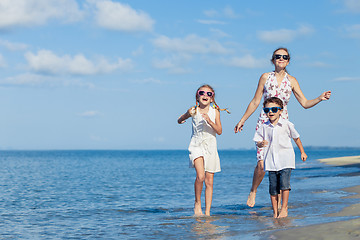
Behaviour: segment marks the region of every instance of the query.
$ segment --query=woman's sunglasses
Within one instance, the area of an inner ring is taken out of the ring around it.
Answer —
[[[274,107],[268,108],[264,107],[266,108],[263,108],[263,110],[266,114],[269,113],[270,109],[273,113],[277,113],[279,111],[277,110],[282,110],[282,108],[278,107]]]
[[[289,55],[282,55],[276,54],[275,57],[275,59],[278,59],[276,60],[281,59],[282,56],[283,60],[289,60]]]
[[[215,94],[213,92],[209,92],[201,90],[199,90],[198,93],[199,96],[202,96],[206,94],[208,97],[211,97]]]

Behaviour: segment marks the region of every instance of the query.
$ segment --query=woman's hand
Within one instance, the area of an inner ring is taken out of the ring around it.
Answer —
[[[235,133],[241,132],[243,129],[244,123],[240,120],[238,124],[236,125],[234,129]]]
[[[264,140],[262,141],[256,143],[256,144],[258,148],[262,148],[268,145],[268,141]]]
[[[319,98],[321,101],[328,100],[329,100],[331,95],[331,91],[327,91],[323,93],[319,96]]]

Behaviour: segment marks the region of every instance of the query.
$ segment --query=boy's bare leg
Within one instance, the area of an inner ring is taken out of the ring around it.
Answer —
[[[253,207],[255,205],[255,201],[257,189],[260,184],[262,181],[265,175],[264,166],[264,162],[263,160],[259,160],[257,163],[257,165],[255,168],[253,177],[252,186],[250,192],[248,196],[247,204],[249,207]]]
[[[194,160],[194,165],[196,172],[196,179],[194,185],[195,195],[194,214],[194,215],[198,216],[203,214],[201,207],[201,192],[202,194],[203,183],[205,179],[204,162],[203,157],[200,157]]]
[[[282,204],[280,212],[278,216],[278,218],[284,218],[288,216],[288,208],[289,192],[291,191],[287,190],[283,190],[282,193]]]
[[[278,204],[279,200],[278,196],[280,195],[270,195],[272,205],[273,211],[274,216],[273,214],[274,219],[275,218],[278,218]]]
[[[213,191],[213,187],[214,173],[205,172],[205,187],[206,185],[205,194],[205,204],[206,208],[205,211],[205,215],[210,216],[210,212],[212,201]]]

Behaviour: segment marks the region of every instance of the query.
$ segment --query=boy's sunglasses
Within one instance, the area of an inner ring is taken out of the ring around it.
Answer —
[[[270,109],[273,113],[277,113],[279,111],[277,110],[282,110],[282,108],[278,107],[274,107],[268,108],[264,107],[266,108],[263,108],[263,110],[266,114],[269,113]]]
[[[213,92],[209,92],[201,90],[199,90],[198,93],[199,96],[202,96],[206,94],[208,97],[211,97],[215,94]]]
[[[276,54],[275,56],[275,60],[276,58],[277,60],[281,58],[282,56],[283,60],[289,60],[289,55],[282,55]]]

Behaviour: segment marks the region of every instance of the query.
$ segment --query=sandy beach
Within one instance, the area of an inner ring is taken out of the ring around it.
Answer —
[[[349,220],[345,221],[338,221],[329,223],[313,225],[309,226],[285,230],[276,232],[271,235],[271,239],[299,239],[303,240],[312,239],[324,239],[329,240],[334,239],[340,239],[344,240],[349,239],[360,239],[360,202],[359,204],[355,204],[345,208],[339,212],[325,215],[324,217],[335,217],[354,216],[354,219]],[[320,159],[319,161],[329,165],[338,166],[355,166],[360,167],[360,156],[353,156],[349,157],[340,157],[336,158]],[[340,189],[348,192],[357,193],[346,198],[360,198],[360,185],[357,186],[349,187],[350,188]]]

